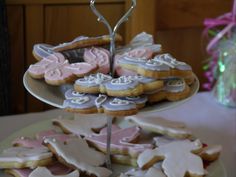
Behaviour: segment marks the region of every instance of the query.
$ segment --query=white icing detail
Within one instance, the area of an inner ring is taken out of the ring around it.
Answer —
[[[175,68],[175,66],[180,65],[186,65],[186,63],[184,62],[178,61],[169,54],[161,54],[163,55],[159,55],[155,56],[154,60],[156,61],[160,61],[164,63],[170,67],[173,68]]]
[[[146,63],[146,65],[151,66],[160,66],[164,63],[160,61],[157,61],[153,59],[154,60],[148,60]]]
[[[12,148],[5,149],[0,155],[0,163],[3,162],[16,162],[23,163],[29,161],[36,161],[44,159],[47,159],[52,157],[52,153],[48,151],[48,148],[44,147],[33,148],[25,147],[10,147]]]
[[[127,101],[128,100],[134,101],[137,100],[141,98],[140,96],[136,96],[132,97],[126,97]]]
[[[118,99],[119,98],[114,98],[110,103],[110,104],[115,106],[128,105],[130,104],[130,101]]]
[[[130,84],[133,80],[128,77],[124,76],[122,76],[117,79],[113,79],[111,82],[112,85],[125,85]]]
[[[84,96],[85,94],[86,93],[75,92],[77,91],[72,91],[72,95],[75,96]]]
[[[179,80],[170,80],[167,82],[167,86],[176,86],[177,87],[178,86],[185,87],[185,82],[181,79],[177,79]]]
[[[98,94],[100,95],[95,99],[95,104],[98,108],[101,107],[102,104],[107,100],[107,96],[102,94]]]
[[[94,83],[96,84],[100,84],[113,78],[111,76],[100,73],[96,73],[98,74],[93,74],[89,76],[85,76],[84,78],[80,79],[79,78],[76,82],[79,84],[80,83],[86,83],[90,84]]]
[[[83,104],[89,101],[91,99],[87,96],[83,96],[85,97],[81,97],[71,100],[71,103],[78,104]]]
[[[138,57],[140,58],[136,57],[133,57],[129,55],[126,54],[124,57],[124,59],[132,62],[143,63],[147,62],[146,61],[146,58],[142,58]]]

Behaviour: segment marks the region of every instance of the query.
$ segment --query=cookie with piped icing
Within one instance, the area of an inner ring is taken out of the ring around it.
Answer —
[[[95,100],[97,97],[97,96],[89,94],[80,94],[82,95],[77,94],[77,96],[71,99],[65,99],[63,103],[63,108],[70,112],[84,113],[85,114],[97,113],[97,108],[95,104]]]
[[[36,138],[27,137],[21,136],[23,137],[16,138],[16,139],[12,141],[12,145],[15,146],[28,147],[30,148],[45,147],[43,144],[43,139],[47,137],[52,137],[58,140],[63,142],[67,140],[68,139],[72,138],[72,136],[61,133],[59,133],[53,130],[48,130],[46,131],[38,132],[35,137]]]
[[[97,94],[100,93],[100,85],[104,84],[109,81],[113,79],[112,78],[110,75],[106,75],[101,73],[95,73],[97,74],[92,74],[88,76],[83,77],[76,80],[74,86],[74,90],[78,92],[87,93]]]
[[[62,164],[58,162],[55,162],[51,165],[45,167],[54,175],[62,175],[69,174],[72,170],[73,169],[69,168]],[[27,168],[20,169],[14,168],[10,169],[6,169],[5,172],[6,173],[11,175],[15,177],[30,177],[28,176],[32,173],[33,169]]]
[[[32,171],[29,175],[29,177],[43,177],[41,176],[48,177],[79,177],[80,175],[79,171],[78,170],[74,170],[74,171],[68,174],[60,175],[56,175],[52,174],[50,170],[45,167],[38,167]]]
[[[168,120],[160,117],[152,116],[136,115],[132,115],[134,116],[128,116],[124,118],[129,121],[130,121],[139,126],[145,130],[147,130],[156,133],[168,136],[170,137],[183,139],[187,138],[191,136],[191,132],[186,126],[184,123],[175,121]]]
[[[117,54],[115,57],[114,65],[116,73],[119,76],[130,76],[137,75],[137,73],[128,69],[125,69],[123,68],[118,64],[121,59],[127,56],[135,59],[136,58],[142,58],[143,60],[147,60],[153,57],[153,51],[151,49],[144,47],[139,47],[134,49],[133,49],[122,54]],[[131,67],[133,66],[128,66]]]
[[[105,74],[106,74],[110,72],[110,53],[107,49],[95,47],[91,47],[93,48],[89,48],[85,49],[85,51],[83,57],[85,62],[98,65],[98,72]]]
[[[137,113],[138,112],[137,108],[137,104],[132,101],[129,101],[124,99],[108,97],[108,96],[103,94],[99,94],[95,101],[95,105],[97,106],[98,112],[103,113],[103,112],[109,115],[115,116],[119,116],[132,115]]]
[[[171,69],[170,76],[186,78],[184,77],[192,77],[193,73],[192,71],[192,67],[186,63],[178,60],[169,54],[167,53],[165,54],[156,55],[154,58],[156,61],[164,62],[163,63],[167,64],[170,68]]]
[[[199,154],[201,158],[205,161],[212,162],[218,159],[222,150],[222,146],[220,145],[207,145],[207,146],[203,148],[201,152]]]
[[[134,102],[136,105],[137,109],[141,109],[141,108],[145,107],[146,103],[148,100],[146,95],[139,95],[141,96],[131,97],[125,97],[120,99],[126,100],[132,102]]]
[[[69,42],[65,42],[61,44],[55,46],[48,44],[35,44],[33,48],[33,55],[37,60],[41,60],[46,57],[56,52],[60,52],[64,54],[66,56],[74,58],[77,58],[82,55],[82,57],[84,52],[83,50],[81,55],[81,53],[80,49],[79,51],[77,50],[85,47],[100,46],[104,46],[109,44],[110,42],[110,38],[108,35],[104,35],[104,36],[93,37],[81,36],[77,37],[73,40]],[[115,38],[115,42],[119,43],[120,42],[122,41],[122,37],[120,35],[116,35]]]
[[[124,68],[127,69],[134,71],[141,75],[148,77],[152,77],[158,79],[164,79],[172,77],[182,77],[184,78],[193,77],[192,67],[184,62],[178,61],[173,57],[169,54],[162,54],[156,56],[152,59],[148,60],[147,61],[141,58],[135,60],[135,58],[129,57],[127,56],[119,60],[119,65]]]
[[[49,152],[48,148],[44,147],[31,148],[27,147],[9,147],[11,148],[4,149],[0,154],[0,169],[17,168],[34,168],[38,166],[45,166],[50,164],[51,162],[52,164],[52,154],[53,153]]]
[[[151,150],[150,149],[146,150],[139,155],[137,162],[140,168],[145,169],[147,169],[155,163],[159,161],[163,161],[162,164],[162,168],[166,176],[169,177],[174,176],[183,177],[187,175],[191,177],[203,177],[205,174],[203,163],[202,159],[197,155],[196,154],[201,151],[202,147],[201,141],[197,140],[193,142],[189,140],[178,140],[180,141],[176,141],[166,144],[163,145]]]
[[[92,148],[90,148],[85,140],[79,137],[77,138],[71,139],[67,141],[64,143],[56,140],[52,138],[46,138],[44,141],[45,145],[54,153],[59,161],[67,166],[71,167],[74,169],[78,169],[79,171],[91,176],[93,175],[97,177],[106,177],[110,176],[112,172],[106,168],[101,166],[105,163],[105,159],[106,159],[104,154]]]
[[[46,82],[51,85],[59,85],[72,82],[73,81],[78,77],[82,77],[91,73],[97,70],[97,65],[93,65],[88,63],[83,62],[79,63],[74,63],[70,64],[61,53],[54,53],[45,58],[44,58],[40,61],[34,64],[30,65],[31,66],[27,70],[30,76],[36,79],[45,79]]]
[[[106,116],[100,116],[98,119],[97,115],[90,115],[86,116],[85,115],[81,116],[76,116],[76,118],[72,119],[63,119],[59,118],[55,119],[52,120],[53,124],[60,127],[65,133],[70,133],[79,136],[83,136],[85,137],[98,132],[104,127],[105,127],[107,123],[107,119]]]
[[[190,88],[186,83],[183,78],[176,78],[172,79],[169,79],[165,81],[164,88],[153,92],[147,93],[148,99],[149,102],[152,103],[158,102],[164,100],[172,101],[176,101],[187,98],[190,94]]]
[[[125,76],[121,76],[121,77],[113,79],[112,80],[105,83],[100,87],[100,91],[101,93],[105,93],[110,96],[119,97],[134,96],[138,96],[142,94],[143,94],[144,90],[143,91],[143,86],[139,81],[134,79],[130,79],[129,77]]]
[[[152,144],[141,144],[135,143],[138,139],[139,138],[141,129],[139,127],[133,126],[135,127],[131,127],[123,129],[112,129],[111,136],[111,154],[114,155],[114,154],[127,155],[131,156],[133,158],[137,158],[138,155],[142,152],[147,149],[151,149],[153,147]],[[90,145],[95,147],[101,151],[105,153],[106,153],[106,149],[107,135],[104,131],[106,132],[106,128],[105,127],[103,132],[99,134],[94,134],[90,136],[86,137],[86,139],[89,143]]]

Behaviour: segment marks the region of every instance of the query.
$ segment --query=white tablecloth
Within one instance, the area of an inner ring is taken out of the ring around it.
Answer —
[[[185,122],[189,126],[193,132],[195,136],[199,137],[203,142],[207,142],[209,144],[221,144],[223,147],[223,151],[220,157],[227,171],[228,177],[236,177],[236,113],[236,109],[230,108],[225,107],[215,102],[213,97],[209,93],[205,92],[206,93],[199,93],[196,95],[189,101],[177,107],[170,110],[145,114],[149,114],[161,116],[171,120],[177,120]],[[67,115],[70,113],[66,113],[61,110],[54,110],[50,111],[39,113],[10,116],[0,117],[0,141],[10,135],[14,132],[21,129],[26,126],[36,122],[56,117],[60,115]]]

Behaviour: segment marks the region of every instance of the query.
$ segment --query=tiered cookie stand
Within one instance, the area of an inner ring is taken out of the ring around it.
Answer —
[[[57,87],[48,85],[44,82],[45,81],[32,79],[26,71],[23,80],[24,85],[28,92],[41,101],[57,108],[63,109],[64,94],[66,90],[67,90],[73,86],[71,85],[65,85]],[[111,55],[110,60],[110,74],[112,77],[114,76],[113,61],[114,56],[115,52],[115,44],[114,40],[116,32],[120,25],[124,22],[128,20],[128,18],[131,14],[136,5],[136,0],[132,0],[132,4],[130,8],[124,15],[117,23],[113,29],[112,29],[110,25],[104,17],[98,11],[95,6],[95,0],[91,0],[90,2],[90,6],[92,10],[98,18],[98,20],[106,25],[109,31],[110,39],[110,51]],[[155,112],[167,109],[169,109],[187,101],[188,100],[195,94],[196,94],[199,88],[199,82],[196,76],[195,77],[195,81],[191,86],[191,93],[189,97],[181,101],[169,102],[168,101],[155,104],[156,105],[149,106],[141,110],[142,112],[146,112],[155,111]],[[107,124],[108,128],[107,129],[108,133],[107,140],[107,168],[111,169],[110,152],[111,127],[112,123],[112,117],[108,116],[107,117]]]

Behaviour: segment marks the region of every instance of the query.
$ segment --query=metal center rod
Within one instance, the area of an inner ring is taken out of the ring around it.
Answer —
[[[113,118],[109,116],[107,116],[107,137],[106,152],[106,165],[109,170],[112,170],[111,159],[111,150],[110,152],[111,139],[112,123]]]

